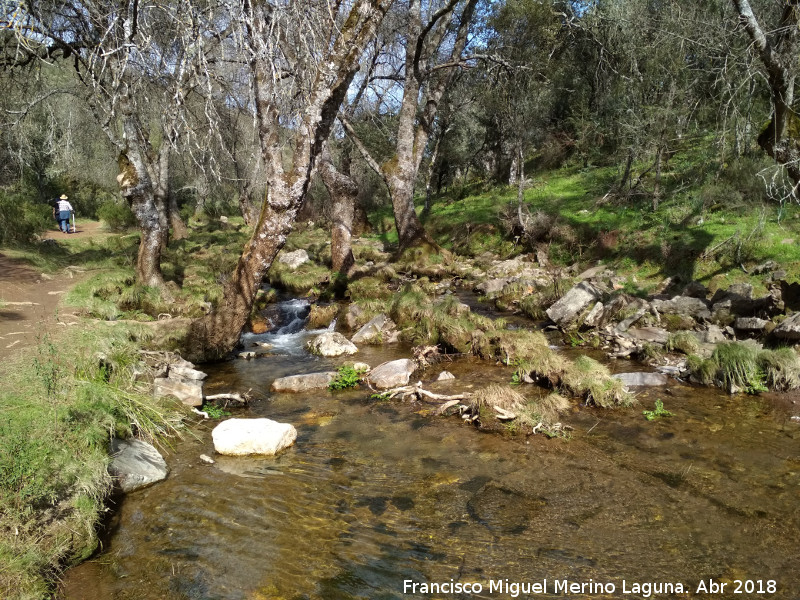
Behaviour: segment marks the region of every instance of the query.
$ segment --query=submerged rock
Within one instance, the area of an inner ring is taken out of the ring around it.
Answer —
[[[232,456],[261,455],[272,455],[293,444],[297,436],[297,430],[290,424],[277,422],[266,418],[248,419],[233,418],[222,422],[213,429],[212,436],[215,450],[220,454]]]
[[[166,478],[169,471],[165,461],[156,448],[146,442],[136,439],[125,440],[113,438],[110,444],[111,461],[108,468],[109,474],[114,478],[116,486],[123,492],[127,493],[155,483]]]
[[[657,386],[662,386],[667,384],[669,379],[665,374],[652,372],[633,372],[631,373],[621,373],[612,375],[613,378],[621,380],[625,386],[634,387]]]
[[[275,392],[300,392],[315,389],[322,389],[326,388],[332,380],[336,378],[337,374],[334,370],[326,372],[321,372],[283,377],[274,380],[271,386],[271,390]]]
[[[307,346],[310,352],[326,357],[334,357],[344,355],[350,355],[358,352],[358,348],[341,334],[337,332],[325,332],[309,342]]]
[[[450,372],[445,370],[440,373],[436,380],[437,381],[441,381],[454,380],[455,376],[451,373]]]
[[[375,368],[370,374],[368,378],[369,383],[380,389],[387,389],[395,387],[407,385],[411,375],[417,368],[416,363],[410,359],[400,359],[385,363]]]

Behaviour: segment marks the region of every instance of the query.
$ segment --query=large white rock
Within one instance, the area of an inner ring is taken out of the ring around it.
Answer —
[[[141,440],[133,439],[124,440],[112,438],[110,446],[111,461],[108,468],[109,473],[114,479],[116,484],[122,491],[127,493],[165,479],[169,471],[165,461],[158,451],[150,444]]]
[[[277,422],[266,418],[248,419],[233,418],[224,421],[214,428],[212,432],[212,438],[216,452],[225,455],[234,456],[257,455],[273,455],[293,444],[297,436],[296,428],[290,424]]]
[[[285,264],[292,269],[296,269],[301,265],[310,260],[307,252],[303,249],[299,249],[292,252],[282,253],[278,259],[279,263]]]
[[[358,350],[357,346],[348,340],[341,334],[337,332],[325,332],[309,342],[307,346],[310,352],[326,357],[332,357],[355,354]]]
[[[368,381],[377,388],[384,389],[407,385],[411,374],[416,370],[417,366],[413,360],[409,359],[400,359],[385,363],[372,370],[368,377]]]

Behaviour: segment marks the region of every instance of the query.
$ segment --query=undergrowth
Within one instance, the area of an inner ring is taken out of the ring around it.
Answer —
[[[107,447],[110,437],[128,437],[135,435],[152,441],[178,433],[181,409],[170,401],[155,400],[150,390],[137,384],[137,372],[140,368],[136,344],[131,339],[131,330],[122,326],[108,327],[86,326],[83,331],[44,335],[32,355],[23,354],[2,366],[2,376],[6,384],[0,390],[0,564],[0,588],[2,597],[39,598],[47,594],[47,584],[62,567],[87,558],[97,544],[96,527],[112,483],[107,471]]]

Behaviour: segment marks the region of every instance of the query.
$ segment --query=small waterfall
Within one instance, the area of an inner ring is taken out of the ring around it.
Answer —
[[[273,328],[265,334],[244,333],[241,340],[244,346],[249,349],[258,344],[268,344],[269,353],[282,355],[299,356],[306,354],[305,344],[311,336],[318,334],[326,330],[305,330],[310,312],[310,304],[308,300],[294,298],[277,303],[271,307],[269,317],[273,324]],[[332,330],[336,323],[332,323],[328,330]]]
[[[308,301],[304,299],[294,299],[279,303],[280,322],[275,326],[271,332],[277,335],[282,335],[296,333],[303,329],[310,313],[310,305]]]

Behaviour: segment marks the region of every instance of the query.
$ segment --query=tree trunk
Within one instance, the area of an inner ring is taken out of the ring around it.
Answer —
[[[797,190],[800,185],[800,138],[797,134],[800,117],[793,111],[795,81],[794,66],[796,59],[798,32],[798,0],[786,0],[780,21],[770,34],[771,38],[765,33],[753,12],[748,0],[732,0],[740,21],[750,38],[765,68],[772,98],[773,110],[771,121],[758,137],[758,143],[765,152],[785,168],[794,185],[792,195],[796,196]]]
[[[239,194],[239,208],[246,225],[253,226],[256,224],[259,215],[258,210],[253,201],[253,192],[252,187],[249,181],[245,181],[240,187]]]
[[[358,187],[346,172],[344,168],[340,171],[334,166],[332,157],[327,146],[320,157],[319,172],[330,197],[330,215],[332,222],[331,239],[332,271],[345,278],[354,264],[354,260],[351,244],[353,223],[358,192]]]
[[[661,193],[661,178],[662,158],[664,150],[664,145],[659,144],[656,155],[655,164],[655,180],[652,201],[653,212],[658,210]]]
[[[518,218],[520,226],[524,231],[526,227],[526,221],[523,209],[524,201],[525,175],[523,150],[521,144],[517,148],[516,159],[519,165],[518,172],[519,170],[517,197],[518,207],[517,205]]]
[[[225,286],[223,298],[216,311],[201,321],[194,322],[191,334],[198,350],[207,358],[224,356],[237,346],[241,332],[249,318],[256,294],[267,271],[283,246],[305,199],[315,163],[355,74],[365,44],[371,39],[390,4],[390,0],[355,0],[334,42],[329,47],[329,55],[319,58],[319,69],[311,84],[298,126],[294,129],[292,166],[284,169],[284,146],[278,126],[281,113],[273,86],[271,65],[256,53],[253,57],[254,94],[259,136],[268,186],[268,194],[251,238],[245,247],[232,276]],[[246,25],[248,37],[255,39],[268,29],[270,7],[255,5]]]
[[[136,265],[136,281],[143,285],[164,288],[164,281],[160,266],[163,236],[162,225],[150,172],[144,161],[145,154],[139,145],[138,127],[134,117],[127,108],[128,104],[123,104],[123,128],[129,146],[119,154],[119,163],[120,173],[117,178],[123,196],[129,204],[137,220],[141,234],[141,238]]]

